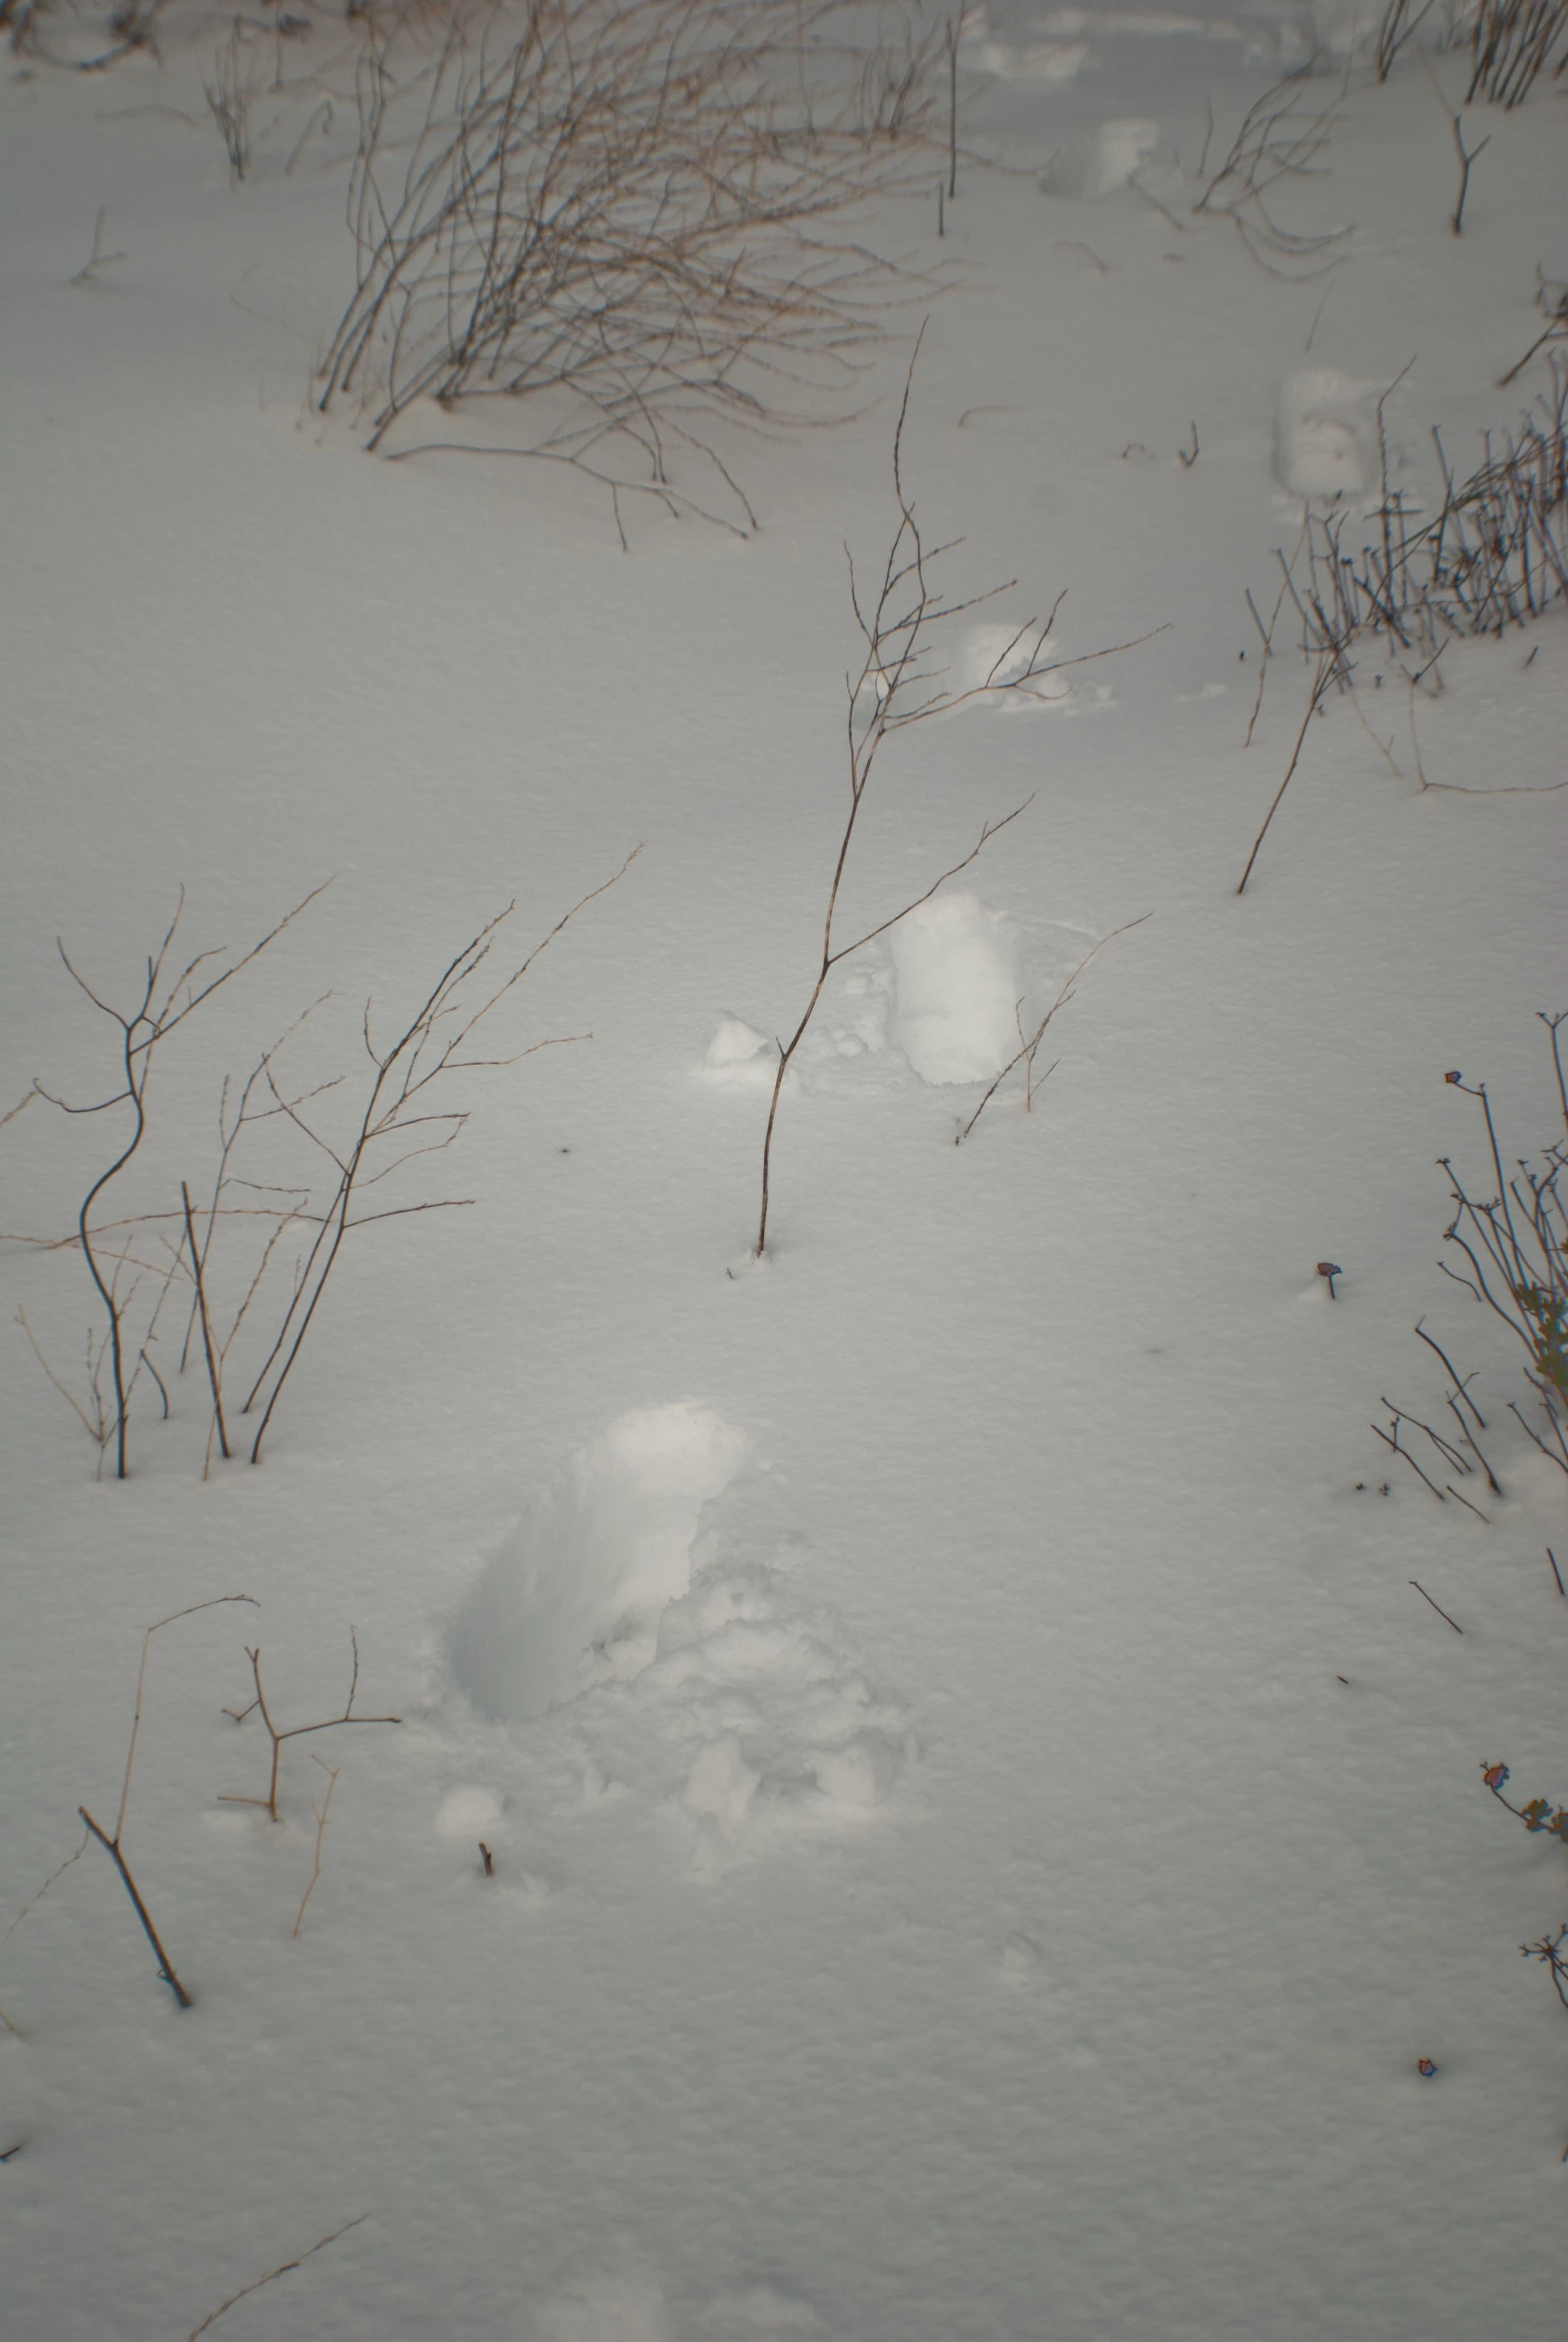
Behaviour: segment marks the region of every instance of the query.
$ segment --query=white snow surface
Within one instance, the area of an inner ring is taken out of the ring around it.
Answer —
[[[182,888],[186,955],[244,948],[329,877],[327,894],[173,1035],[158,1062],[143,1153],[96,1207],[122,1219],[142,1310],[173,1255],[180,1180],[210,1191],[226,1076],[239,1082],[314,1001],[280,1063],[336,1144],[375,1043],[408,1019],[459,946],[512,899],[496,980],[642,843],[478,1030],[450,1145],[390,1176],[367,1209],[452,1200],[351,1233],[267,1438],[203,1475],[207,1384],[169,1301],[132,1412],[132,1477],[98,1478],[74,1399],[102,1313],[68,1236],[124,1111],[68,1117],[36,1099],[5,1125],[4,1635],[0,1635],[0,2324],[8,2342],[1557,2342],[1568,2028],[1549,1976],[1518,1951],[1561,1925],[1563,1848],[1484,1793],[1481,1760],[1513,1768],[1511,1796],[1563,1800],[1568,1486],[1508,1408],[1529,1396],[1507,1335],[1442,1273],[1443,1157],[1489,1177],[1477,1106],[1445,1072],[1487,1081],[1506,1161],[1561,1132],[1539,1011],[1568,1010],[1562,742],[1568,734],[1563,611],[1444,654],[1441,692],[1363,650],[1355,703],[1330,696],[1243,893],[1235,885],[1301,727],[1309,679],[1283,621],[1249,746],[1259,640],[1306,498],[1377,503],[1376,399],[1393,482],[1414,505],[1546,388],[1536,265],[1564,277],[1560,96],[1476,109],[1464,236],[1450,234],[1463,55],[1411,51],[1381,88],[1356,64],[1355,10],[1294,4],[970,11],[960,52],[967,139],[939,243],[934,189],[856,232],[960,281],[932,302],[902,444],[904,472],[957,618],[944,688],[1060,596],[1064,720],[999,724],[993,694],[881,751],[845,868],[837,934],[874,932],[1026,804],[945,889],[831,974],[778,1106],[767,1250],[752,1261],[775,1038],[795,1031],[823,954],[823,915],[848,805],[843,674],[859,670],[843,550],[878,575],[897,523],[889,465],[910,339],[874,358],[853,420],[720,447],[762,522],[745,536],[607,496],[561,465],[364,453],[353,414],[321,415],[310,373],[354,285],[343,226],[358,32],[281,39],[283,91],[257,90],[254,171],[235,188],[201,90],[230,24],[170,1],[158,50],[79,75],[9,50],[0,62],[5,841],[0,1115],[37,1079],[87,1107],[116,1087],[115,1032],[71,981],[55,940],[99,998],[129,1001]],[[1320,175],[1274,191],[1300,234],[1353,225],[1342,260],[1296,283],[1192,207],[1210,110],[1219,153],[1280,69],[1332,50],[1305,91],[1325,101],[1353,71]],[[1476,1510],[1425,1487],[1370,1427],[1397,1405],[1441,1427],[1443,1367],[1410,1333],[1417,1319],[1473,1374],[1500,1485],[1451,1471]],[[81,1806],[110,1832],[148,1646],[122,1848],[193,2005],[182,2008]],[[1017,1043],[1095,942],[1026,1108],[1021,1068],[953,1144]],[[301,1159],[277,1121],[248,1130],[255,1209]],[[220,1223],[213,1260],[231,1313],[248,1278],[244,1216]],[[281,1732],[277,1823],[249,1650]]]

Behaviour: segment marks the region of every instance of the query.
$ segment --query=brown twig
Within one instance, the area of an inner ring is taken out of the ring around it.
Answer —
[[[271,2270],[262,2277],[238,2289],[190,2331],[187,2342],[195,2342],[229,2310],[241,2300],[282,2276],[297,2269],[308,2259],[368,2219],[370,2214],[362,2214],[321,2238],[303,2253]]]
[[[110,1431],[116,1446],[116,1477],[127,1477],[127,1432],[131,1381],[126,1372],[126,1310],[130,1303],[118,1293],[118,1267],[113,1280],[107,1280],[96,1248],[100,1234],[91,1227],[91,1211],[101,1193],[120,1175],[138,1152],[146,1132],[148,1087],[157,1051],[169,1036],[229,981],[259,957],[325,890],[320,885],[245,953],[214,976],[204,973],[220,951],[204,950],[171,974],[170,957],[186,904],[182,887],[177,909],[156,953],[147,957],[144,991],[131,1009],[121,1010],[99,996],[73,965],[62,943],[57,946],[65,968],[91,1005],[119,1029],[120,1087],[91,1105],[75,1106],[34,1084],[38,1094],[69,1116],[92,1116],[129,1105],[132,1115],[131,1133],[121,1151],[91,1184],[78,1211],[77,1234],[92,1281],[107,1317],[115,1405]]]
[[[1032,1082],[1034,1061],[1045,1034],[1056,1014],[1076,997],[1073,989],[1078,979],[1106,944],[1146,922],[1154,914],[1144,914],[1100,939],[1084,957],[1067,978],[1031,1036],[1025,1037],[1020,1023],[1021,1048],[996,1077],[954,1141],[957,1146],[967,1139],[998,1088],[1021,1063],[1026,1066],[1026,1113],[1032,1109]]]
[[[332,1798],[341,1770],[328,1769],[324,1760],[313,1756],[313,1760],[328,1774],[327,1787],[320,1806],[313,1799],[312,1808],[317,1824],[312,1877],[301,1902],[292,1934],[296,1941],[300,1937],[307,1908],[321,1875],[324,1837],[329,1817]]]
[[[111,1838],[82,1806],[78,1811],[87,1829],[105,1848],[115,1865],[158,1960],[161,1979],[168,1983],[181,2008],[188,2009],[195,2003],[179,1977],[161,1942],[119,1845],[118,1836]]]
[[[240,1412],[261,1412],[250,1453],[258,1463],[270,1422],[317,1313],[348,1233],[375,1220],[426,1210],[463,1207],[474,1199],[449,1197],[375,1211],[357,1210],[363,1194],[418,1156],[444,1151],[458,1139],[468,1119],[465,1112],[431,1106],[427,1093],[446,1076],[511,1066],[547,1048],[588,1040],[590,1035],[558,1036],[499,1059],[465,1055],[473,1034],[523,979],[543,952],[579,912],[618,882],[643,849],[634,847],[616,872],[577,901],[504,979],[472,1006],[463,989],[490,958],[499,931],[516,906],[510,904],[478,931],[446,965],[397,1039],[380,1048],[372,1038],[370,1002],[364,1017],[364,1046],[373,1070],[358,1122],[336,1146],[305,1113],[305,1102],[285,1096],[270,1054],[261,1069],[277,1112],[331,1163],[336,1183],[280,1325]]]
[[[1462,1635],[1463,1630],[1451,1616],[1437,1604],[1419,1583],[1412,1578],[1409,1582],[1422,1597],[1453,1629],[1457,1633]]]
[[[242,1711],[224,1710],[240,1725],[253,1713],[259,1713],[271,1743],[271,1767],[268,1793],[264,1798],[224,1794],[218,1801],[255,1807],[266,1812],[270,1821],[279,1822],[278,1797],[282,1745],[293,1739],[348,1725],[401,1725],[401,1717],[388,1715],[371,1717],[357,1716],[353,1713],[360,1665],[357,1636],[352,1628],[353,1670],[348,1698],[342,1715],[304,1725],[280,1730],[271,1718],[262,1681],[259,1647],[246,1649],[252,1668],[257,1697]]]

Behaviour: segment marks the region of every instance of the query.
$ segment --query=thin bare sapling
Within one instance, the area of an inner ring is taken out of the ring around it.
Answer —
[[[436,1087],[461,1074],[511,1066],[546,1049],[592,1038],[588,1035],[553,1036],[503,1058],[469,1054],[474,1035],[579,911],[616,884],[642,849],[638,846],[613,875],[575,903],[511,971],[475,1002],[466,988],[485,966],[514,904],[497,914],[451,958],[396,1037],[380,1043],[372,1031],[373,1002],[366,1003],[362,1041],[371,1070],[361,1104],[344,1137],[327,1135],[308,1102],[290,1095],[271,1057],[263,1061],[263,1077],[275,1109],[331,1166],[325,1209],[309,1214],[317,1226],[281,1323],[240,1411],[257,1419],[249,1459],[258,1463],[269,1426],[317,1314],[349,1233],[371,1223],[423,1211],[472,1205],[473,1197],[448,1197],[365,1208],[373,1191],[413,1159],[444,1152],[457,1141],[470,1113],[440,1104]]]
[[[158,1959],[160,1979],[168,1984],[182,2010],[194,2005],[193,1998],[175,1968],[163,1945],[125,1856],[123,1841],[143,1707],[150,1646],[153,1636],[165,1627],[205,1609],[241,1602],[255,1607],[255,1599],[241,1594],[210,1599],[187,1607],[154,1623],[144,1632],[132,1726],[120,1796],[113,1832],[106,1831],[83,1806],[77,1810],[87,1832],[106,1849],[128,1894],[140,1924]]]
[[[1055,1064],[1039,1077],[1035,1072],[1035,1062],[1046,1034],[1057,1014],[1075,999],[1077,980],[1108,943],[1146,922],[1153,914],[1147,913],[1102,937],[1073,969],[1032,1031],[1026,1032],[1023,1021],[1023,998],[1015,1004],[1015,1019],[1018,1026],[1021,1047],[1014,1057],[1002,1068],[955,1139],[955,1146],[967,1140],[993,1096],[1021,1064],[1025,1070],[1025,1113],[1032,1113],[1034,1093],[1055,1070]]]
[[[128,1320],[132,1296],[120,1281],[129,1252],[114,1253],[92,1221],[96,1205],[136,1157],[147,1132],[149,1092],[157,1055],[170,1036],[237,974],[257,959],[325,889],[317,887],[244,954],[213,974],[210,964],[227,956],[222,948],[209,948],[174,968],[172,957],[186,901],[182,887],[176,912],[156,952],[147,957],[145,983],[129,1007],[118,1006],[95,991],[74,965],[62,941],[57,945],[63,965],[91,1005],[117,1029],[118,1087],[91,1104],[74,1105],[35,1082],[35,1092],[67,1115],[87,1117],[128,1109],[131,1123],[123,1145],[89,1187],[78,1210],[76,1238],[107,1322],[109,1388],[102,1412],[103,1447],[114,1444],[116,1478],[127,1478],[129,1403],[138,1363],[131,1358]]]
[[[754,1255],[760,1259],[766,1250],[770,1197],[771,1153],[779,1104],[789,1067],[804,1039],[834,968],[894,928],[980,855],[991,839],[1025,812],[1032,797],[999,819],[986,821],[974,846],[911,901],[845,943],[835,936],[840,894],[856,830],[880,752],[888,739],[986,696],[1046,699],[1039,687],[1045,677],[1109,650],[1062,660],[1046,651],[1061,596],[1043,625],[1033,620],[1017,630],[979,683],[957,692],[944,688],[929,661],[934,642],[957,616],[1010,590],[1014,580],[963,600],[948,601],[933,577],[934,566],[959,540],[927,547],[903,475],[903,438],[923,327],[908,371],[893,439],[892,468],[897,525],[873,596],[864,596],[847,546],[851,606],[864,645],[858,670],[845,675],[848,803],[828,891],[819,964],[801,1016],[787,1042],[780,1039],[763,1145],[760,1209]]]

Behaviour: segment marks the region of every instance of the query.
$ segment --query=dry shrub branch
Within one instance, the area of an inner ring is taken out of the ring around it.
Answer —
[[[235,1595],[205,1600],[159,1620],[144,1632],[133,1719],[118,1809],[112,1834],[106,1831],[83,1806],[77,1810],[89,1834],[104,1846],[112,1861],[159,1962],[159,1975],[169,1986],[182,2010],[194,2004],[163,1945],[125,1857],[123,1840],[141,1721],[150,1646],[153,1636],[165,1627],[203,1610],[233,1603],[256,1605],[252,1597]]]
[[[270,1741],[271,1757],[269,1786],[265,1797],[223,1795],[219,1802],[259,1807],[274,1824],[279,1821],[278,1801],[281,1758],[285,1742],[343,1726],[401,1725],[402,1718],[389,1715],[369,1717],[354,1714],[360,1665],[357,1636],[351,1628],[353,1666],[350,1687],[343,1714],[282,1730],[276,1725],[268,1705],[261,1673],[259,1648],[246,1647],[255,1686],[255,1698],[242,1711],[224,1710],[240,1726],[254,1713],[259,1714]],[[320,1828],[325,1828],[325,1817],[320,1817]]]
[[[864,594],[846,546],[851,604],[864,647],[858,671],[846,676],[846,748],[849,789],[846,817],[828,889],[820,963],[800,1020],[787,1042],[781,1038],[763,1145],[760,1211],[754,1256],[761,1259],[766,1247],[770,1197],[771,1150],[783,1084],[835,967],[892,929],[977,858],[992,838],[1026,811],[1032,797],[996,821],[987,821],[971,851],[941,873],[923,893],[847,943],[835,940],[839,898],[856,829],[880,750],[890,738],[984,697],[1043,698],[1039,683],[1064,668],[1135,646],[1128,643],[1068,660],[1051,657],[1046,650],[1061,597],[1043,625],[1032,620],[1017,630],[980,682],[956,693],[945,688],[930,662],[935,640],[958,616],[1011,589],[1013,580],[961,601],[947,600],[933,575],[934,564],[958,542],[927,546],[903,477],[903,438],[921,338],[916,340],[893,438],[892,473],[898,521],[873,594]]]
[[[1326,159],[1335,120],[1347,94],[1344,82],[1326,105],[1303,104],[1301,92],[1314,70],[1310,64],[1282,78],[1260,96],[1246,114],[1218,171],[1208,181],[1192,213],[1230,220],[1249,255],[1271,274],[1297,280],[1322,273],[1341,257],[1353,225],[1311,235],[1287,229],[1277,217],[1272,201],[1279,187],[1326,176]]]
[[[469,1054],[474,1035],[577,913],[617,883],[642,849],[638,846],[614,874],[575,903],[510,973],[475,1000],[464,990],[488,963],[500,930],[516,906],[509,905],[466,943],[446,965],[400,1034],[379,1047],[372,1033],[372,1004],[367,1002],[362,1037],[371,1072],[361,1109],[346,1138],[334,1141],[307,1114],[308,1099],[291,1096],[280,1086],[272,1059],[264,1061],[263,1074],[276,1111],[333,1166],[331,1198],[317,1218],[317,1232],[297,1276],[294,1293],[241,1412],[259,1414],[250,1460],[257,1463],[276,1406],[306,1339],[348,1234],[358,1227],[408,1213],[470,1204],[471,1196],[363,1209],[364,1196],[415,1158],[446,1151],[460,1137],[469,1113],[444,1107],[433,1095],[437,1085],[461,1074],[510,1066],[543,1050],[591,1036],[556,1036],[503,1058]]]
[[[245,953],[214,974],[211,964],[226,957],[221,949],[207,949],[176,967],[172,958],[184,908],[183,888],[176,913],[156,952],[148,956],[143,990],[126,1008],[102,999],[75,967],[61,942],[58,947],[62,963],[88,1001],[118,1032],[119,1086],[92,1104],[74,1105],[34,1084],[37,1093],[68,1116],[92,1116],[128,1109],[130,1123],[118,1152],[90,1185],[77,1213],[77,1239],[107,1321],[110,1391],[101,1448],[114,1441],[116,1477],[126,1478],[128,1411],[134,1372],[128,1353],[127,1325],[130,1302],[120,1280],[129,1254],[108,1252],[92,1222],[95,1205],[136,1157],[146,1133],[149,1089],[158,1052],[174,1032],[236,974],[256,960],[324,890],[318,887]]]
[[[1279,615],[1287,601],[1300,623],[1300,648],[1313,673],[1306,708],[1286,770],[1253,843],[1236,892],[1243,893],[1267,831],[1299,762],[1312,721],[1332,693],[1348,695],[1354,707],[1358,647],[1371,643],[1403,678],[1411,695],[1441,690],[1440,658],[1449,640],[1503,635],[1510,627],[1525,626],[1568,597],[1568,373],[1552,362],[1549,387],[1514,430],[1485,435],[1483,462],[1463,480],[1456,478],[1436,429],[1431,433],[1442,484],[1435,512],[1425,513],[1390,483],[1384,412],[1393,385],[1376,406],[1381,494],[1371,512],[1357,515],[1352,507],[1304,508],[1300,535],[1289,556],[1275,548],[1282,584],[1267,628],[1247,598],[1264,645],[1255,724]],[[1376,530],[1354,550],[1351,531],[1369,518]]]
[[[1559,77],[1568,67],[1568,0],[1478,0],[1471,42],[1472,72],[1465,102],[1472,103],[1478,95],[1509,110],[1521,103],[1543,71]]]
[[[820,113],[805,62],[837,13],[830,0],[532,0],[519,12],[456,15],[434,64],[398,87],[390,43],[367,51],[357,76],[361,135],[348,201],[359,279],[325,361],[321,407],[352,393],[362,400],[374,449],[420,399],[449,409],[495,399],[546,406],[526,445],[465,450],[525,454],[577,465],[613,492],[653,493],[670,511],[711,510],[673,485],[668,460],[677,447],[695,451],[741,532],[755,519],[712,439],[718,420],[759,429],[792,419],[807,390],[845,384],[908,280],[836,226],[873,196],[931,175],[908,132],[927,55],[914,50],[889,89],[847,88]]]
[[[1107,944],[1147,921],[1154,914],[1145,914],[1102,937],[1073,969],[1032,1031],[1026,1033],[1022,1019],[1023,999],[1014,1005],[1022,1047],[1000,1071],[955,1139],[956,1146],[967,1140],[996,1091],[1021,1064],[1025,1069],[1025,1113],[1032,1112],[1034,1090],[1042,1085],[1056,1065],[1037,1080],[1034,1069],[1039,1049],[1056,1015],[1076,997],[1076,982]]]

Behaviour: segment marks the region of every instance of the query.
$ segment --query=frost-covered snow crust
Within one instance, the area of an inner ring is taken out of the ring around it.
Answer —
[[[373,462],[308,385],[351,284],[338,32],[299,45],[322,84],[235,189],[200,86],[228,18],[93,76],[0,59],[6,768],[0,1114],[32,1083],[89,1102],[114,1074],[54,938],[95,983],[130,985],[185,884],[193,949],[249,937],[330,873],[332,892],[166,1061],[152,1142],[174,1187],[209,1164],[220,1089],[309,1004],[335,1066],[510,897],[538,935],[642,839],[641,859],[530,973],[486,1055],[593,1035],[471,1079],[472,1123],[437,1174],[473,1204],[371,1228],[333,1286],[262,1466],[202,1471],[200,1363],[137,1419],[136,1474],[115,1487],[16,1325],[6,1356],[0,1934],[120,1794],[146,1627],[224,1595],[152,1641],[123,1846],[195,2006],[175,2006],[103,1849],[90,1844],[0,1945],[0,2320],[6,2342],[165,2342],[239,2295],[213,2332],[349,2342],[1558,2342],[1568,2021],[1519,1947],[1561,1923],[1562,1849],[1509,1825],[1477,1785],[1482,1758],[1560,1802],[1566,1483],[1508,1415],[1519,1364],[1439,1270],[1448,1154],[1485,1178],[1469,1102],[1442,1075],[1485,1076],[1511,1154],[1538,1151],[1557,1113],[1533,1011],[1568,1009],[1562,902],[1567,624],[1451,646],[1435,698],[1366,646],[1356,702],[1328,700],[1243,898],[1234,885],[1301,725],[1309,680],[1283,621],[1249,748],[1259,640],[1306,506],[1376,530],[1383,472],[1413,505],[1505,428],[1547,379],[1496,382],[1541,329],[1535,272],[1563,281],[1561,95],[1465,118],[1480,157],[1457,239],[1453,137],[1419,54],[1347,96],[1320,173],[1282,198],[1292,230],[1344,237],[1328,274],[1270,272],[1194,201],[1249,104],[1294,67],[1326,105],[1377,13],[1361,4],[969,9],[957,198],[866,222],[867,241],[963,278],[930,312],[902,453],[953,598],[1019,579],[952,627],[947,688],[973,699],[886,749],[847,868],[843,933],[869,932],[1029,800],[962,877],[835,970],[780,1097],[768,1256],[747,1253],[777,1054],[810,995],[845,796],[842,673],[858,658],[842,548],[874,574],[896,525],[887,460],[908,344],[881,353],[844,429],[726,446],[764,523],[750,541],[628,506],[629,554],[585,482],[541,463]],[[1440,1505],[1369,1426],[1444,1403],[1419,1317],[1475,1376],[1505,1496]],[[104,1126],[31,1107],[5,1128],[8,1236],[68,1234]],[[70,1387],[93,1304],[76,1256],[10,1241],[5,1293]],[[286,1742],[273,1825],[248,1646],[286,1726],[344,1712],[402,1723]],[[1088,963],[1032,1064],[973,1112],[1100,940],[1141,919]],[[1027,702],[1004,689],[1062,590],[1051,673]]]

